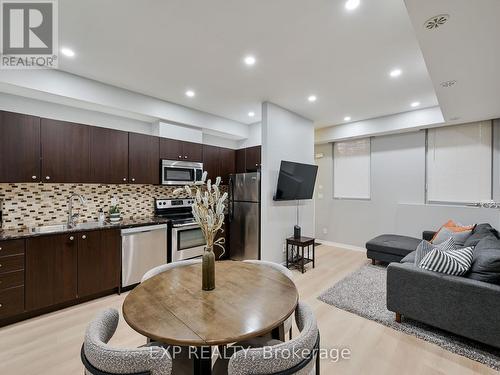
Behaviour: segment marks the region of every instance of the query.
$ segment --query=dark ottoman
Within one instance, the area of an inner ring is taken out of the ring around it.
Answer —
[[[367,258],[371,259],[374,264],[376,260],[390,263],[391,262],[398,262],[407,255],[413,251],[415,251],[418,245],[423,240],[407,236],[385,234],[376,237],[366,243],[367,254]]]

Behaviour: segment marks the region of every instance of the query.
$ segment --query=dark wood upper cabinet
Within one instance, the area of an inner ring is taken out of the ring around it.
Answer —
[[[172,139],[164,138],[160,138],[160,159],[176,160],[180,160],[196,162],[201,162],[203,159],[203,148],[202,144],[181,141]]]
[[[236,173],[245,173],[246,171],[246,149],[239,149],[235,151],[235,167]]]
[[[160,138],[152,136],[134,133],[129,133],[129,182],[139,184],[159,184],[160,178]]]
[[[77,234],[62,234],[60,235],[47,236],[28,238],[26,246],[25,275],[25,301],[27,310],[33,310],[72,300],[77,297]]]
[[[41,119],[41,133],[42,181],[47,182],[60,182],[64,183],[73,182],[89,182],[90,178],[90,128],[89,126],[55,120]]]
[[[172,139],[164,138],[160,138],[160,159],[177,160],[181,160],[183,156],[183,148],[182,141]]]
[[[182,142],[183,150],[183,154],[184,160],[188,161],[197,162],[202,162],[203,158],[203,145],[201,144],[190,142]]]
[[[215,146],[207,145],[203,145],[203,168],[208,174],[208,178],[214,181],[219,174],[220,169],[219,165],[220,161],[220,148]]]
[[[96,127],[91,127],[90,135],[90,182],[99,183],[108,183],[115,184],[128,182],[128,133],[121,131],[111,129]]]
[[[21,182],[40,181],[40,118],[33,116],[2,111],[0,111],[0,182]]]
[[[219,174],[222,179],[222,184],[227,185],[229,182],[229,175],[235,172],[236,168],[235,167],[235,150],[224,148],[220,148],[220,161]]]
[[[246,149],[246,171],[249,172],[255,172],[261,165],[261,146],[254,146],[256,147],[251,147]]]
[[[78,298],[83,297],[114,289],[118,287],[120,282],[120,257],[121,239],[119,230],[97,230],[85,232],[76,233],[78,248]]]

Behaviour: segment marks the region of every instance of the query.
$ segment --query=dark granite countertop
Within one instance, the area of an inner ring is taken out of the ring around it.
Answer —
[[[99,224],[96,222],[82,223],[78,223],[76,227],[72,228],[67,228],[55,231],[41,233],[32,231],[31,228],[9,229],[0,229],[0,241],[5,240],[28,238],[42,236],[68,233],[77,232],[97,230],[111,229],[113,228],[120,229],[151,225],[168,223],[169,219],[154,217],[142,217],[138,218],[133,218],[123,219],[119,222],[113,223],[107,221],[103,224]],[[46,225],[52,225],[51,223]]]

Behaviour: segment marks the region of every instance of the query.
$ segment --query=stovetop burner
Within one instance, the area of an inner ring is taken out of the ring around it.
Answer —
[[[163,218],[170,219],[173,224],[179,224],[194,223],[194,220],[191,207],[194,202],[194,199],[155,199],[155,216]]]

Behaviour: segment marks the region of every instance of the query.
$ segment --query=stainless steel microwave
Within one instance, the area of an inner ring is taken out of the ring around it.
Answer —
[[[197,181],[201,180],[203,172],[203,163],[171,160],[161,160],[161,183],[164,185],[180,185],[193,184]]]

